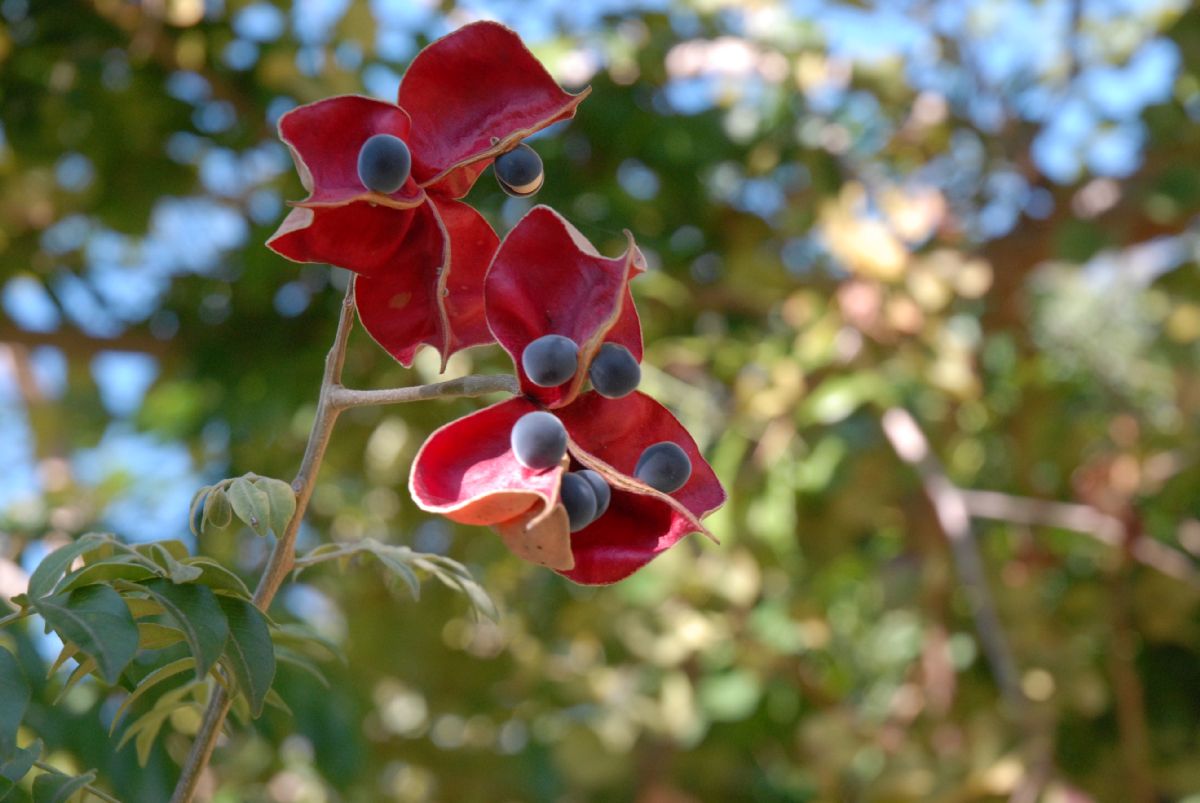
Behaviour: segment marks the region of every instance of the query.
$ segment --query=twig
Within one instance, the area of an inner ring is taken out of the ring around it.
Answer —
[[[1059,528],[1086,534],[1109,546],[1123,548],[1126,544],[1126,526],[1120,519],[1087,505],[1034,499],[990,491],[964,490],[959,490],[970,516],[1006,521],[1021,524]],[[1200,576],[1190,559],[1178,551],[1148,536],[1139,535],[1127,546],[1130,557],[1170,577],[1200,588]]]
[[[461,397],[475,397],[497,392],[518,393],[517,379],[511,375],[471,375],[434,384],[379,390],[359,390],[336,386],[330,390],[329,403],[338,410],[361,406],[382,405],[434,399]]]
[[[1020,719],[1024,719],[1027,702],[1019,684],[1017,667],[988,586],[981,558],[971,530],[970,516],[962,493],[949,479],[929,447],[928,441],[911,415],[905,409],[891,408],[882,415],[882,425],[885,435],[901,460],[914,467],[933,506],[936,518],[947,538],[958,574],[971,602],[972,612],[982,647],[1002,697]]]
[[[295,542],[300,525],[315,486],[315,481],[339,413],[347,408],[435,399],[478,396],[496,392],[517,393],[518,387],[513,376],[469,376],[429,385],[381,390],[356,390],[343,387],[341,381],[348,339],[354,316],[353,278],[346,291],[333,344],[326,359],[316,414],[299,470],[292,484],[296,497],[296,510],[284,532],[277,540],[254,594],[254,603],[264,611],[268,609],[280,586],[295,564]],[[200,778],[209,761],[232,701],[223,688],[217,687],[213,692],[170,803],[191,803]]]

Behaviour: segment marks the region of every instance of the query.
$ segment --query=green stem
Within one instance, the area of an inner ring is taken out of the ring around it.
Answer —
[[[0,618],[0,629],[30,615],[33,610],[26,608]]]

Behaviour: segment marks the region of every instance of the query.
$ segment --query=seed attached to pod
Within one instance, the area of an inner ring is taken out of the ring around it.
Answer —
[[[575,532],[589,525],[596,518],[597,500],[591,485],[588,480],[576,473],[565,473],[562,478],[562,483],[560,489],[560,499],[567,513],[570,531]]]
[[[524,197],[532,195],[540,189],[544,181],[544,171],[540,156],[526,144],[522,143],[513,149],[496,157],[494,163],[494,172],[500,186],[507,194],[517,197]]]
[[[567,433],[561,421],[552,414],[540,410],[524,414],[513,427],[510,438],[511,447],[519,463],[529,469],[540,470],[548,469],[557,466],[567,451]]]
[[[522,353],[522,366],[526,374],[534,384],[544,387],[555,387],[573,378],[578,366],[578,348],[574,341],[562,335],[551,334],[540,337],[528,344]]]
[[[690,477],[692,468],[690,459],[685,451],[674,442],[664,441],[653,445],[644,450],[635,467],[634,475],[644,483],[664,493],[672,493],[683,487]]]
[[[604,343],[589,367],[589,377],[595,390],[601,395],[610,398],[620,398],[634,391],[640,382],[641,374],[640,367],[630,351],[622,345],[611,343]]]
[[[369,138],[360,149],[357,166],[360,181],[369,190],[384,194],[390,194],[399,190],[410,176],[412,161],[409,149],[405,142],[398,137],[388,134],[378,134]]]
[[[584,479],[590,484],[596,499],[596,510],[594,518],[599,519],[607,510],[611,500],[611,488],[599,473],[590,469],[584,469],[574,473]]]

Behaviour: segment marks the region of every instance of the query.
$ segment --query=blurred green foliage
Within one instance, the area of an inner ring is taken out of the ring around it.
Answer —
[[[351,410],[340,421],[303,534],[307,546],[372,539],[446,554],[469,565],[502,610],[499,623],[474,619],[463,598],[431,585],[417,604],[370,565],[310,570],[272,612],[280,621],[306,620],[345,655],[322,666],[332,685],[281,664],[277,687],[294,716],[272,710],[220,746],[205,788],[214,801],[752,800],[777,801],[1193,800],[1200,794],[1200,439],[1200,282],[1196,222],[1200,196],[1200,12],[1183,1],[755,2],[388,4],[3,0],[0,10],[0,409],[14,455],[0,509],[0,592],[12,596],[49,545],[139,516],[162,468],[149,458],[128,466],[104,455],[111,438],[139,435],[186,450],[195,487],[246,471],[288,477],[299,463],[344,280],[322,267],[289,265],[261,246],[300,189],[271,123],[288,106],[344,92],[389,93],[418,44],[479,12],[514,23],[563,82],[594,87],[573,123],[536,141],[548,178],[537,200],[558,208],[606,253],[618,253],[630,228],[654,267],[634,284],[647,339],[646,389],[680,414],[732,494],[710,523],[722,546],[690,539],[615,588],[581,588],[510,556],[491,533],[430,520],[405,495],[406,468],[428,431],[478,405],[469,401]],[[197,722],[177,716],[144,769],[105,735],[119,698],[85,682],[51,707],[70,670],[42,682],[51,655],[33,630],[12,629],[6,641],[35,685],[22,739],[40,738],[63,771],[95,768],[123,801],[164,801]],[[433,358],[405,371],[358,332],[346,361],[348,385],[386,388],[435,379]],[[130,410],[110,403],[96,357],[114,351],[152,355],[155,381]],[[963,573],[926,491],[942,482],[971,515],[984,583]],[[909,409],[938,464],[902,460],[880,426],[885,409]],[[253,578],[264,547],[250,534],[201,537],[197,549]],[[484,177],[469,198],[504,232],[525,209]],[[511,371],[496,348],[456,356],[451,373]],[[1016,688],[999,685],[987,638],[1011,652]],[[187,533],[187,496],[162,516],[161,539]],[[994,596],[998,623],[979,618],[979,588]]]

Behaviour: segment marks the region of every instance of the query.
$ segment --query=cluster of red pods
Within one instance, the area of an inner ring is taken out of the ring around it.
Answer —
[[[637,389],[643,352],[641,326],[628,285],[646,266],[630,235],[624,255],[604,258],[571,224],[549,207],[535,206],[501,240],[477,210],[460,200],[490,165],[504,191],[521,196],[534,194],[545,180],[539,157],[523,140],[543,127],[571,117],[588,92],[570,94],[561,89],[513,31],[497,23],[479,22],[461,28],[421,50],[403,77],[395,104],[357,96],[334,97],[297,108],[282,117],[279,125],[309,196],[297,203],[267,245],[290,260],[333,264],[356,272],[355,301],[362,324],[376,341],[405,366],[422,345],[432,346],[446,360],[459,349],[496,342],[513,358],[521,395],[450,422],[430,435],[413,462],[409,486],[418,506],[464,524],[492,526],[514,553],[584,584],[611,583],[626,577],[691,532],[709,533],[700,520],[725,502],[724,490],[688,432],[667,409]]]

